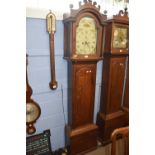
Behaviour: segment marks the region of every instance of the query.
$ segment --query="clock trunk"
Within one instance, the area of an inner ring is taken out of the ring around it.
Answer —
[[[68,115],[69,121],[68,119],[68,124],[66,127],[66,137],[69,141],[66,142],[70,144],[70,154],[75,154],[87,152],[93,149],[96,149],[97,145],[97,135],[98,127],[93,123],[94,103],[95,92],[96,74],[96,62],[68,62],[68,82],[69,86],[68,101],[69,111]]]

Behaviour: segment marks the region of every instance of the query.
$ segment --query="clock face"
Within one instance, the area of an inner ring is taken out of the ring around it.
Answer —
[[[80,55],[84,55],[95,54],[96,52],[97,33],[97,31],[96,24],[94,19],[90,17],[82,17],[80,21],[78,27],[76,29],[76,54]]]
[[[40,108],[34,103],[27,103],[26,106],[26,122],[29,123],[36,121],[40,114]]]
[[[114,29],[113,36],[113,48],[128,48],[128,28],[119,27],[115,27]]]

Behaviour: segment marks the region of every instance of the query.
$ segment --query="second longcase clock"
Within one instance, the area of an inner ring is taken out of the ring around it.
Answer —
[[[93,123],[94,101],[95,95],[96,73],[96,65],[98,60],[102,59],[102,47],[104,27],[104,21],[107,16],[100,14],[99,9],[100,11],[100,6],[96,7],[96,2],[88,1],[85,0],[83,5],[80,1],[78,10],[73,10],[71,7],[71,13],[68,15],[64,15],[64,57],[68,62],[68,123],[66,126],[66,135],[67,143],[70,147],[70,155],[81,154],[87,152],[97,147],[97,135],[98,127]]]
[[[128,86],[129,82],[128,77],[129,76],[128,72],[129,49],[128,47],[129,43],[129,39],[128,41],[129,35],[129,29],[128,24],[129,26],[129,20],[127,10],[123,11],[121,10],[118,15],[113,16],[113,18],[111,19],[106,20],[106,29],[105,38],[104,57],[103,66],[102,85],[100,103],[100,111],[97,118],[97,123],[99,127],[99,136],[105,144],[106,143],[110,141],[110,136],[112,132],[115,128],[118,128],[123,126],[127,126],[129,121],[128,118],[128,112],[129,95]],[[126,109],[126,111],[123,110]]]

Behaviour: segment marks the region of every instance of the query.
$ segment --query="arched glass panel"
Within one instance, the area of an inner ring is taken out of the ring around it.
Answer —
[[[82,55],[95,54],[96,52],[97,33],[96,23],[94,19],[90,17],[84,17],[80,20],[79,24],[76,29],[76,54]]]

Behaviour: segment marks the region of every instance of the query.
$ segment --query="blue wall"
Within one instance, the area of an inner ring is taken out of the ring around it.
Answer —
[[[64,134],[64,127],[67,122],[67,66],[67,62],[63,58],[63,21],[56,21],[55,45],[55,52],[56,74],[56,78],[58,82],[58,88],[54,91],[49,88],[50,76],[50,68],[49,45],[49,36],[46,30],[46,20],[42,19],[28,18],[26,20],[26,45],[28,57],[28,79],[31,86],[33,90],[32,98],[40,105],[42,112],[40,117],[35,125],[37,130],[35,134],[42,132],[47,129],[50,129],[51,133],[51,142],[53,151],[65,145],[64,140],[65,135]],[[99,61],[97,65],[96,89],[95,103],[94,112],[94,122],[96,122],[96,116],[99,109],[100,89],[101,81],[102,61]]]

